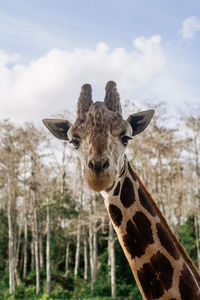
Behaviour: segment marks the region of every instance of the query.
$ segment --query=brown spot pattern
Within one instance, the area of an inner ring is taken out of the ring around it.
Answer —
[[[156,299],[162,296],[163,295],[165,290],[169,290],[171,288],[172,284],[173,272],[173,268],[171,264],[167,258],[159,251],[157,253],[153,255],[149,263],[145,263],[141,269],[137,271],[138,278],[140,282],[145,295],[148,300],[152,299]]]
[[[123,241],[125,246],[127,250],[130,254],[132,258],[139,257],[140,257],[145,253],[146,247],[154,242],[153,237],[152,229],[151,227],[151,223],[147,217],[141,212],[136,212],[132,219],[127,222],[126,228],[126,232],[127,232],[123,237]]]
[[[117,196],[119,194],[120,190],[120,181],[119,181],[115,189],[114,188],[113,196]]]
[[[190,271],[186,265],[185,263],[183,266],[183,269],[181,273],[179,284],[179,288],[182,299],[183,300],[189,300],[187,299],[194,300],[200,300],[200,290],[197,286],[194,280]]]
[[[131,181],[127,176],[124,180],[121,191],[120,198],[121,201],[124,207],[128,208],[129,207],[135,202],[135,195],[133,185]]]
[[[121,224],[123,216],[122,215],[121,211],[116,205],[110,204],[109,207],[109,212],[110,216],[113,221],[115,225],[119,227]]]
[[[180,255],[174,243],[167,232],[165,228],[159,223],[156,224],[157,232],[158,236],[161,244],[169,253],[175,260],[178,260],[180,257]]]
[[[129,162],[128,163],[128,169],[131,176],[136,183],[137,179],[133,171]]]
[[[157,215],[156,214],[155,211],[150,202],[148,198],[143,190],[141,186],[140,186],[138,190],[139,199],[142,206],[153,216]]]

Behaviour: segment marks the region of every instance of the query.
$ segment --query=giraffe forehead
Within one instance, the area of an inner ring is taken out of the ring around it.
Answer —
[[[112,112],[108,111],[108,110],[103,103],[99,102],[98,102],[91,105],[89,110],[87,114],[86,115],[85,123],[86,127],[91,134],[96,134],[99,132],[103,134],[104,133],[110,131],[110,128],[112,117],[113,119]]]
[[[78,133],[82,138],[86,138],[87,136],[94,137],[98,138],[100,136],[104,137],[103,136],[107,138],[110,132],[113,136],[117,136],[122,130],[126,130],[128,123],[124,120],[120,114],[109,110],[103,102],[94,102],[90,107],[88,111],[85,115],[78,119],[76,121],[73,126],[72,133]]]
[[[114,127],[117,127],[120,131],[120,127],[124,125],[125,122],[120,114],[109,110],[103,102],[94,102],[90,107],[88,112],[86,116],[86,126],[91,130],[99,128],[103,128],[111,131],[112,132]]]

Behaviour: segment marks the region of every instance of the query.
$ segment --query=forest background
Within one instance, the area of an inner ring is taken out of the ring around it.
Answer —
[[[0,251],[0,299],[109,299],[109,297],[120,299],[142,299],[107,215],[101,195],[91,192],[85,184],[80,163],[73,149],[66,142],[56,141],[47,131],[36,128],[32,123],[26,123],[19,127],[8,120],[2,120],[0,126],[0,242],[1,246]],[[176,128],[167,116],[164,104],[159,104],[154,108],[156,113],[148,129],[142,134],[134,138],[128,147],[127,154],[129,159],[163,212],[173,230],[183,244],[196,265],[200,270],[200,168],[199,164],[200,134],[200,108],[194,113],[176,120]],[[124,112],[142,110],[130,101],[126,101]],[[62,117],[68,119],[71,114],[67,111]]]
[[[88,190],[83,178],[79,161],[70,145],[55,140],[42,126],[42,118],[61,117],[69,119],[73,122],[80,89],[84,83],[92,84],[94,101],[103,99],[106,82],[112,80],[116,81],[119,90],[125,118],[130,114],[153,107],[156,112],[151,124],[143,134],[134,138],[127,150],[127,156],[168,220],[175,233],[185,246],[188,253],[199,269],[200,261],[199,241],[200,211],[200,161],[200,109],[199,104],[200,86],[199,82],[200,58],[200,2],[196,0],[157,1],[133,0],[84,0],[64,1],[42,0],[0,0],[0,299],[75,299],[96,298],[141,299],[133,278],[107,216],[101,196]],[[111,276],[114,283],[111,288]]]

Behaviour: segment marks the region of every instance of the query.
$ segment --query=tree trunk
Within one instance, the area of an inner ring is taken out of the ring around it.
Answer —
[[[24,256],[23,271],[23,277],[25,280],[27,273],[27,264],[28,258],[27,254],[28,246],[28,227],[27,212],[25,214],[24,232]]]
[[[93,244],[92,240],[93,242],[92,226],[91,213],[90,215],[89,232],[89,255],[91,275],[91,293],[93,293],[94,289],[94,263],[93,259],[94,261],[93,252]]]
[[[36,277],[36,294],[39,294],[40,292],[40,274],[39,257],[39,243],[38,230],[38,226],[37,209],[37,199],[36,190],[34,193],[33,200],[34,218],[34,241],[35,259]]]
[[[51,273],[50,268],[51,270],[50,253],[50,202],[49,204],[50,200],[48,194],[47,196],[47,229],[46,246],[46,274],[47,288],[47,292],[50,296],[51,292]]]
[[[87,245],[87,241],[86,230],[86,226],[84,226],[84,278],[87,282],[88,278],[88,260]]]
[[[64,277],[66,278],[68,276],[69,272],[69,249],[70,243],[68,242],[66,246],[66,251],[65,266],[65,272]]]
[[[65,185],[66,185],[65,181],[66,173],[65,168],[66,168],[65,164],[66,158],[66,148],[67,142],[63,142],[63,147],[62,162],[62,168],[61,172],[62,176],[61,189],[61,197],[63,202],[63,198],[65,190]]]
[[[198,133],[195,133],[194,138],[194,145],[195,159],[196,177],[196,183],[197,195],[195,200],[196,204],[195,214],[195,228],[196,242],[197,251],[198,267],[199,271],[200,269],[200,175],[199,158],[198,139]]]
[[[196,240],[197,256],[197,262],[198,268],[200,271],[200,227],[199,220],[200,222],[199,217],[199,213],[197,210],[194,215],[194,219],[195,231]]]
[[[18,287],[21,283],[20,276],[19,276],[17,268],[18,268],[19,260],[19,255],[21,240],[21,235],[22,227],[20,224],[19,227],[18,238],[16,242],[17,242],[16,250],[15,261],[15,273],[16,283]]]
[[[116,298],[116,285],[115,268],[115,251],[114,242],[115,244],[114,235],[114,230],[111,221],[109,221],[109,253],[111,269],[110,275],[111,273],[111,294],[112,298]]]
[[[43,251],[43,242],[41,229],[40,228],[39,239],[39,256],[40,260],[39,258],[40,265],[40,269],[43,269],[44,268],[44,264]]]
[[[78,223],[77,236],[76,252],[75,259],[75,265],[74,272],[74,276],[77,277],[79,265],[80,257],[80,223]]]
[[[35,253],[34,240],[34,236],[32,237],[31,246],[31,271],[34,271],[35,267]]]
[[[94,282],[96,282],[97,276],[97,265],[98,249],[97,238],[96,223],[95,224],[93,230],[94,230],[93,233],[93,278]]]
[[[11,186],[10,177],[8,174],[8,221],[9,239],[9,246],[8,244],[9,250],[9,288],[10,294],[15,294],[15,281],[14,272],[15,268],[14,255],[14,238],[13,231],[12,212],[12,201]]]
[[[93,231],[93,281],[95,284],[97,277],[97,263],[98,251],[97,232],[97,221],[93,222],[93,227],[92,225]],[[97,215],[96,202],[96,197],[94,197],[93,200],[93,208],[94,212],[93,212],[95,216]],[[92,207],[91,208],[92,210]]]

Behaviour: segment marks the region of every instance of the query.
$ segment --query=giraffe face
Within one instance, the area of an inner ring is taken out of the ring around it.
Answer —
[[[132,133],[132,129],[130,125],[127,121],[124,121],[119,113],[109,110],[103,102],[94,102],[89,108],[86,114],[76,120],[76,121],[70,128],[67,134],[70,142],[73,144],[81,160],[82,165],[84,169],[84,173],[86,181],[90,188],[96,191],[100,191],[105,190],[112,186],[113,183],[122,166],[124,158],[124,152],[129,139],[131,139]]]
[[[77,108],[77,119],[73,125],[68,121],[56,119],[44,119],[43,122],[53,135],[62,140],[67,140],[74,145],[74,147],[80,157],[84,171],[85,178],[90,188],[99,192],[110,188],[113,184],[117,176],[120,172],[124,162],[124,155],[125,149],[131,136],[138,134],[144,130],[148,125],[155,111],[151,110],[130,115],[127,121],[123,120],[119,95],[117,91],[116,85],[112,80],[106,84],[106,93],[104,102],[93,102],[91,86],[88,83],[82,86]]]

